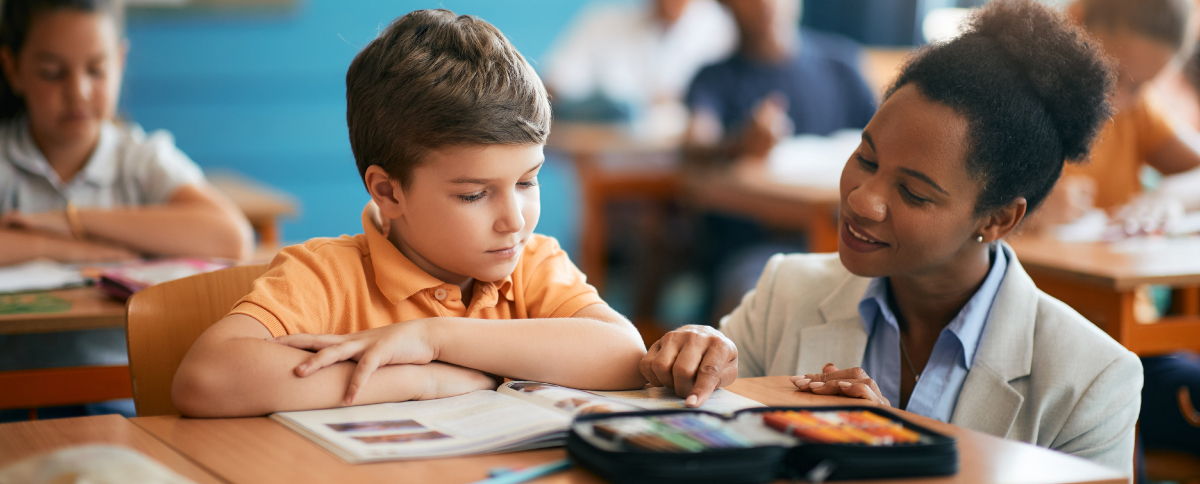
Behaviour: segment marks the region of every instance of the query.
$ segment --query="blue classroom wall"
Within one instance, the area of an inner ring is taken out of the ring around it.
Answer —
[[[283,236],[290,243],[313,237],[360,233],[360,211],[368,199],[357,172],[347,138],[344,75],[355,54],[395,17],[419,8],[449,8],[457,13],[477,15],[499,27],[535,66],[585,0],[444,0],[440,1],[332,0],[298,0],[291,9],[233,12],[167,11],[163,13],[132,12],[128,21],[130,49],[121,102],[121,112],[148,130],[165,129],[173,132],[178,146],[206,170],[232,169],[293,194],[300,201],[302,214],[283,223]],[[537,232],[557,237],[570,252],[577,246],[578,205],[575,174],[565,161],[550,159],[541,176],[542,215]]]

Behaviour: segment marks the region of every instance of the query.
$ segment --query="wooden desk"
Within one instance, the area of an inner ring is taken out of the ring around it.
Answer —
[[[123,303],[112,298],[95,286],[51,291],[45,293],[71,302],[70,309],[63,312],[8,314],[0,315],[0,334],[10,334],[56,332],[121,327],[125,325],[125,307]]]
[[[810,237],[811,252],[837,252],[838,241],[837,210],[840,199],[838,187],[800,186],[779,182],[772,179],[765,162],[747,161],[734,166],[727,172],[700,173],[689,176],[686,182],[687,199],[695,205],[707,210],[750,218],[774,227],[804,231]]]
[[[1182,349],[1200,351],[1200,238],[1147,240],[1137,239],[1107,243],[1070,243],[1044,238],[1027,237],[1010,241],[1021,263],[1040,289],[1071,306],[1131,351],[1143,356],[1162,354]],[[1162,284],[1176,287],[1175,315],[1166,316],[1151,324],[1139,323],[1134,312],[1135,294],[1139,287],[1148,284]]]
[[[297,203],[292,196],[233,172],[224,172],[218,171],[208,176],[208,181],[242,210],[259,237],[258,246],[279,247],[282,237],[278,222],[279,217],[295,215]]]
[[[564,458],[565,450],[561,448],[494,455],[352,465],[344,462],[311,441],[266,418],[220,419],[193,419],[160,416],[135,418],[130,420],[215,475],[232,483],[377,482],[470,482],[485,478],[490,467],[525,467]],[[1029,445],[1005,440],[901,412],[915,422],[958,437],[961,471],[952,477],[904,480],[905,483],[1125,483],[1125,478],[1113,471],[1082,459]],[[729,390],[770,405],[843,405],[852,399],[796,392],[785,376],[738,380]],[[574,468],[536,481],[546,483],[597,483],[603,481],[585,470]]]
[[[223,482],[214,477],[149,434],[120,416],[107,415],[31,422],[21,422],[0,424],[0,468],[32,456],[69,447],[90,444],[107,444],[130,448],[145,455],[177,473],[200,484],[217,483]]]

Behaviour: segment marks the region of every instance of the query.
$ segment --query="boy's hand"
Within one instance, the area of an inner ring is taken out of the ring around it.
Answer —
[[[274,342],[292,347],[317,352],[295,368],[296,375],[304,378],[321,369],[342,361],[353,360],[358,362],[349,384],[345,399],[346,404],[351,404],[358,393],[365,385],[373,372],[381,366],[395,364],[425,364],[437,359],[436,349],[431,343],[426,318],[393,324],[388,326],[344,335],[314,334],[294,334],[275,338]]]
[[[668,333],[652,345],[640,362],[639,369],[652,387],[664,386],[673,389],[678,397],[685,398],[685,405],[693,408],[701,406],[717,388],[731,384],[737,377],[737,348],[730,340],[717,330],[708,326],[688,325]]]
[[[0,216],[0,226],[40,232],[70,238],[72,234],[69,223],[64,212],[46,212],[27,214],[18,211],[14,211]]]
[[[830,362],[823,367],[822,373],[791,377],[792,383],[801,391],[808,391],[815,394],[830,395],[841,395],[868,400],[881,405],[891,406],[889,401],[882,394],[875,381],[867,375],[865,371],[858,367],[845,370],[840,370]]]

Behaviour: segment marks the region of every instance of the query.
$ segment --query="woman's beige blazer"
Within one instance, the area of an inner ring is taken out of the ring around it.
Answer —
[[[1072,309],[1038,289],[1005,243],[1000,244],[1011,260],[987,322],[975,359],[960,393],[951,422],[958,426],[1070,453],[1132,474],[1135,424],[1138,418],[1143,377],[1140,359]],[[860,367],[868,338],[857,308],[869,280],[849,273],[836,254],[778,254],[769,261],[755,289],[745,295],[739,307],[721,321],[721,329],[739,348],[739,377],[816,373],[830,361],[840,368]]]

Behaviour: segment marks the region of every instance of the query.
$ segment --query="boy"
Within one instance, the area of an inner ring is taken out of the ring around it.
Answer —
[[[352,149],[372,201],[362,213],[364,234],[314,240],[282,250],[248,296],[197,340],[180,366],[172,388],[176,406],[188,416],[243,416],[290,410],[444,397],[495,387],[498,376],[598,389],[638,388],[645,384],[637,368],[645,348],[635,328],[601,300],[553,239],[532,233],[539,215],[537,177],[551,120],[546,91],[531,67],[495,27],[479,19],[442,10],[422,10],[399,18],[353,60],[347,75],[347,117]]]

